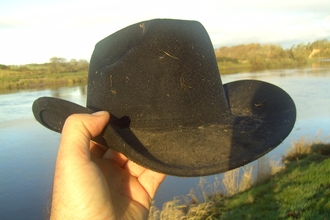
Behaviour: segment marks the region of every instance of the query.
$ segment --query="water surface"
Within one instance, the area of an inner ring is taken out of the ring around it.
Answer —
[[[55,161],[60,135],[45,128],[35,121],[31,109],[33,101],[39,97],[46,96],[56,97],[71,101],[84,106],[86,101],[86,86],[76,86],[74,87],[62,87],[53,89],[29,90],[15,92],[0,95],[0,139],[1,143],[0,152],[0,219],[43,219],[47,214],[47,205],[50,199]],[[297,120],[293,130],[281,145],[266,156],[280,159],[280,155],[285,153],[291,142],[298,139],[302,136],[309,136],[312,140],[317,134],[321,139],[330,134],[330,95],[329,91],[330,77],[330,68],[317,66],[313,68],[308,68],[260,71],[253,73],[244,73],[225,75],[221,76],[223,83],[245,79],[253,79],[265,81],[281,87],[294,99],[297,109]],[[184,178],[168,176],[159,189],[155,197],[156,205],[160,208],[164,202],[172,199],[176,196],[185,195],[198,184],[200,178]],[[207,176],[206,181],[211,183],[219,175]]]

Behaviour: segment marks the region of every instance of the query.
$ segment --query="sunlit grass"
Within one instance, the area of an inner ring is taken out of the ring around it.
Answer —
[[[9,70],[0,70],[0,89],[4,90],[9,89],[24,89],[38,86],[47,85],[69,85],[79,83],[77,84],[87,83],[87,76],[88,76],[87,72],[71,72],[67,73],[47,74],[46,73],[42,74],[31,73],[25,72],[21,72]]]
[[[243,167],[230,171],[216,177],[214,183],[206,183],[204,178],[201,178],[197,188],[191,190],[188,195],[177,197],[173,200],[165,203],[160,211],[153,205],[149,218],[150,220],[159,219],[325,219],[330,216],[330,145],[325,142],[318,139],[311,140],[304,137],[292,143],[292,147],[288,150],[287,155],[282,157],[282,160],[277,161],[264,157],[260,158],[256,164]]]

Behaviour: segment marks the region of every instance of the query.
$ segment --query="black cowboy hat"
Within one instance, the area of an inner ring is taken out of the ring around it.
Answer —
[[[277,86],[265,82],[253,80],[245,80],[222,84],[213,48],[207,32],[199,22],[179,20],[157,19],[131,25],[111,35],[97,43],[91,59],[88,80],[87,107],[83,107],[61,99],[46,97],[38,98],[33,105],[33,112],[36,118],[41,124],[54,131],[61,132],[64,122],[69,115],[76,113],[90,113],[101,110],[110,112],[111,120],[101,136],[94,139],[96,142],[122,153],[134,162],[158,172],[180,176],[197,176],[208,175],[230,170],[255,160],[279,145],[287,136],[293,128],[296,116],[296,109],[293,101],[287,93]]]

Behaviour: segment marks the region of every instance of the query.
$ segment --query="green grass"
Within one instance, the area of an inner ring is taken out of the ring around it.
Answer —
[[[292,219],[296,218],[303,219],[324,219],[330,216],[330,182],[329,178],[330,172],[330,161],[328,157],[318,154],[305,157],[301,160],[294,161],[290,162],[284,171],[276,175],[264,184],[237,195],[229,199],[224,199],[221,206],[216,208],[220,211],[212,216],[222,219]]]
[[[252,70],[252,68],[251,64],[247,62],[246,63],[242,63],[224,62],[218,62],[218,67],[221,74],[227,74],[238,73],[247,72]]]
[[[38,73],[26,71],[22,72],[10,70],[0,70],[0,90],[19,89],[33,88],[35,87],[49,85],[69,85],[79,83],[77,84],[82,84],[87,82],[87,78],[88,74],[87,72],[80,72],[58,73],[54,74],[44,73],[38,74]]]
[[[177,198],[164,204],[162,210],[158,210],[154,206],[150,214],[149,219],[330,219],[330,144],[318,142],[312,142],[303,138],[292,143],[292,147],[282,159],[283,165],[281,166],[277,163],[272,162],[268,163],[265,159],[258,163],[258,170],[255,179],[250,174],[250,168],[245,168],[243,175],[247,173],[249,177],[245,179],[241,178],[239,183],[237,183],[239,172],[235,171],[228,171],[231,181],[225,180],[220,181],[216,180],[210,194],[206,189],[205,184],[199,187],[203,194],[203,201],[199,201],[195,198],[196,192],[192,191],[189,195],[183,197],[191,200]],[[227,188],[236,187],[236,192],[222,190],[216,189],[220,183],[227,184]],[[241,185],[245,182],[253,183],[247,189],[239,190]],[[269,168],[259,171],[260,168],[267,167],[267,163]],[[308,149],[302,150],[302,146]],[[225,174],[223,179],[227,178]]]

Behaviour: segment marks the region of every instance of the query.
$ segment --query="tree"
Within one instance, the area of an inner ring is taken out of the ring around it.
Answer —
[[[50,58],[51,67],[51,71],[54,73],[59,73],[63,66],[64,68],[66,61],[66,59],[65,58],[57,57],[54,57]]]
[[[78,70],[78,61],[75,59],[71,59],[69,62],[69,71],[72,72],[77,72]]]
[[[85,60],[81,59],[78,61],[77,67],[79,71],[88,71],[89,67],[89,63]]]
[[[10,67],[2,64],[0,64],[0,69],[6,70],[4,69],[10,69]]]

